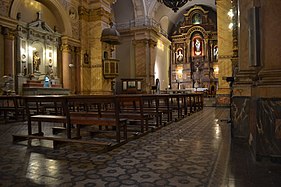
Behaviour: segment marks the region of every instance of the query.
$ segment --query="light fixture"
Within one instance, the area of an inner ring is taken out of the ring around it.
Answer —
[[[234,16],[234,14],[233,9],[230,9],[228,13],[227,14],[231,20]]]
[[[192,1],[190,0],[157,0],[158,2],[163,3],[168,7],[171,8],[174,12],[178,12],[176,11],[183,6],[189,1]]]

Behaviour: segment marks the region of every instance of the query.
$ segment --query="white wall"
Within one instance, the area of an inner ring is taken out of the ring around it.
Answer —
[[[157,77],[160,81],[160,89],[162,90],[166,90],[164,89],[168,88],[169,82],[169,74],[170,56],[170,43],[166,38],[162,37],[158,40],[156,48],[155,69],[155,79],[157,79]]]

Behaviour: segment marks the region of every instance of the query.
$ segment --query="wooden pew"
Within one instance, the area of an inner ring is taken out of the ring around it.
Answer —
[[[150,119],[154,120],[153,121],[153,123],[148,125],[158,128],[162,126],[163,125],[162,120],[162,115],[164,110],[162,109],[160,109],[159,102],[158,94],[143,94],[142,97],[143,109],[145,113],[149,114]]]
[[[123,135],[126,142],[127,140],[127,119],[122,117],[120,113],[119,99],[114,96],[109,95],[105,96],[101,95],[96,95],[88,96],[83,95],[79,96],[67,96],[68,103],[71,103],[73,109],[70,113],[70,117],[71,123],[77,125],[77,137],[80,138],[80,125],[94,125],[99,126],[101,131],[101,127],[115,127],[113,128],[116,132],[116,138],[117,142],[121,142],[121,128],[123,131]]]
[[[115,96],[117,97],[120,104],[120,109],[119,109],[121,118],[125,118],[128,119],[128,123],[140,123],[140,132],[143,133],[148,132],[148,126],[149,114],[144,112],[143,105],[142,95],[141,94],[137,94],[131,95],[124,94],[122,95]]]
[[[3,118],[5,122],[5,123],[11,121],[18,121],[21,115],[23,121],[24,119],[25,121],[25,111],[22,100],[22,97],[18,95],[1,95],[0,98],[0,115],[4,114],[3,115]],[[9,114],[11,114],[13,116],[14,120],[10,120]]]
[[[81,138],[80,133],[80,126],[83,125],[109,126],[115,128],[114,131],[116,131],[116,140],[119,144],[121,142],[121,138],[120,134],[121,128],[123,129],[125,142],[127,138],[126,119],[119,119],[119,110],[114,110],[119,108],[119,103],[115,97],[111,96],[26,96],[24,98],[28,120],[28,131],[27,135],[13,135],[13,142],[21,141],[27,139],[40,139],[53,140],[55,144],[55,142],[66,142],[89,143],[94,144],[105,145],[109,146],[111,143],[101,142],[94,142],[90,140],[77,140]],[[62,137],[54,136],[46,136],[42,130],[42,122],[48,122],[65,124],[66,135]],[[114,117],[110,118],[102,118],[101,116],[93,115],[92,114],[97,112],[100,115],[102,107],[104,109],[109,106],[111,111],[115,111]],[[32,132],[32,122],[37,122],[38,126],[36,134]],[[72,138],[72,127],[75,123],[76,127],[76,137]],[[81,108],[82,105],[85,108]],[[57,111],[54,114],[53,111]],[[78,111],[77,106],[79,109]]]

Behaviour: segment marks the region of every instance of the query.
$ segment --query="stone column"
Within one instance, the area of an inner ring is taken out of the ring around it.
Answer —
[[[89,35],[88,38],[90,54],[90,74],[84,75],[91,79],[84,79],[87,83],[85,84],[90,84],[90,92],[93,94],[112,94],[111,87],[111,80],[103,78],[103,63],[102,61],[103,51],[101,39],[101,34],[103,29],[109,27],[109,23],[111,19],[110,10],[110,2],[103,1],[102,3],[96,3],[94,8],[89,11],[89,25],[88,31]]]
[[[148,57],[147,55],[149,51],[148,45],[148,41],[143,39],[144,40],[134,40],[135,52],[135,72],[136,78],[142,78],[143,80],[143,89],[144,87],[145,91],[149,91],[149,87],[151,86],[149,82],[149,80],[147,76],[148,72],[148,66],[147,68],[149,58]]]
[[[217,106],[229,106],[230,104],[230,89],[229,84],[226,80],[226,77],[231,77],[232,75],[232,64],[231,60],[233,53],[233,43],[232,30],[228,28],[229,24],[231,23],[231,19],[229,18],[227,14],[232,7],[231,2],[229,1],[221,0],[217,0],[217,24],[218,32],[217,30],[218,38],[218,46],[219,52],[218,65],[219,69],[218,84],[218,89],[216,97],[216,102]]]
[[[8,28],[3,28],[3,30],[2,32],[4,36],[4,75],[7,75],[14,76],[14,37],[10,32]]]
[[[156,57],[155,52],[155,48],[157,44],[157,42],[151,39],[148,42],[149,46],[148,44],[149,50],[149,64],[148,68],[149,66],[149,81],[150,85],[154,85],[155,83],[155,61]]]
[[[81,67],[80,63],[81,55],[81,48],[76,48],[75,51],[75,60],[74,64],[75,74],[75,78],[74,93],[76,94],[80,94],[81,92]]]
[[[144,82],[144,88],[145,92],[150,93],[151,89],[151,86],[155,84],[154,68],[155,64],[155,49],[156,43],[154,40],[148,39],[142,39],[140,40],[136,40],[134,41],[135,45],[135,52],[136,74],[136,78],[142,78]]]
[[[71,69],[69,68],[73,68],[72,65],[70,65],[72,61],[71,54],[71,46],[67,44],[63,44],[62,47],[62,79],[63,87],[69,89],[71,89],[71,77],[70,72],[71,74]]]

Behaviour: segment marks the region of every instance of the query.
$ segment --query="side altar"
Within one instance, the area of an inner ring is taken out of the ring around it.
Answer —
[[[64,89],[61,83],[61,61],[59,57],[60,53],[58,49],[60,45],[60,40],[61,34],[56,31],[56,28],[52,29],[48,25],[42,18],[42,13],[38,11],[36,20],[32,22],[27,24],[20,22],[17,28],[17,58],[17,67],[16,88],[20,94],[25,95],[47,95],[51,94],[53,95],[70,94],[70,89]]]
[[[25,95],[67,95],[71,92],[70,91],[69,89],[64,89],[61,84],[57,84],[53,82],[47,81],[47,77],[44,81],[36,80],[27,80],[26,83],[23,83],[22,94]]]

